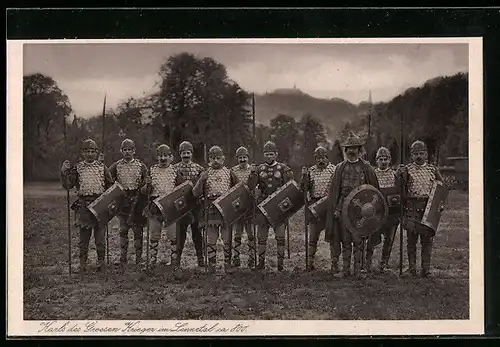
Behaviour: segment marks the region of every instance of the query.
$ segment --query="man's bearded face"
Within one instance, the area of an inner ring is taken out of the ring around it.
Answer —
[[[121,152],[124,158],[129,160],[132,159],[135,153],[135,149],[130,147],[126,147],[121,149]]]
[[[323,167],[327,166],[327,165],[329,161],[328,156],[323,154],[320,154],[315,156],[316,162],[318,166]]]
[[[428,155],[427,151],[415,151],[417,152],[412,152],[411,155],[412,159],[416,164],[421,165],[425,163],[428,157]]]
[[[90,162],[96,160],[97,156],[97,150],[92,148],[87,148],[82,151],[82,155],[85,161]]]
[[[274,152],[264,152],[265,161],[270,164],[272,164],[276,159],[278,155],[278,153],[273,151]]]
[[[360,147],[347,147],[345,151],[347,159],[351,161],[354,161],[358,159],[360,154]]]
[[[216,168],[220,168],[223,166],[225,158],[223,155],[215,155],[210,158],[211,163],[211,167]]]
[[[390,163],[390,158],[386,156],[381,156],[375,161],[377,161],[377,165],[379,169],[383,170],[387,169]]]
[[[191,160],[192,158],[192,152],[189,150],[185,150],[180,153],[181,159],[185,162],[187,162]]]
[[[238,156],[237,159],[240,164],[244,164],[248,163],[249,157],[245,155],[240,155],[242,156]]]

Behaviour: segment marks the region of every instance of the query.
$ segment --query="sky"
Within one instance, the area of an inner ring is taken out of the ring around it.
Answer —
[[[282,88],[298,88],[314,97],[321,98],[341,98],[356,104],[367,100],[370,89],[373,102],[388,101],[408,88],[421,86],[428,79],[468,71],[468,45],[463,43],[335,43],[323,44],[189,43],[72,43],[39,44],[32,43],[24,45],[24,76],[39,73],[52,77],[63,91],[68,96],[75,114],[79,117],[87,118],[100,114],[105,92],[107,96],[107,107],[113,108],[129,97],[140,97],[157,90],[159,68],[168,57],[183,52],[188,52],[200,57],[211,57],[226,66],[229,77],[249,92],[263,93]]]

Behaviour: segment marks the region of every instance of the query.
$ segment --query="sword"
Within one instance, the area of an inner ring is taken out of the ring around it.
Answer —
[[[72,262],[71,255],[71,225],[70,203],[70,198],[69,189],[70,188],[66,189],[67,211],[67,217],[68,239],[68,267],[69,275],[73,274],[72,273],[72,269],[71,262]],[[67,148],[67,138],[66,123],[66,119],[63,115],[63,131],[65,148]]]

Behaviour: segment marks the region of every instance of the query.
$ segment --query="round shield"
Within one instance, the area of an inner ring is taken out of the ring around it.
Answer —
[[[349,231],[355,236],[362,238],[366,238],[379,230],[384,224],[387,218],[388,211],[388,207],[383,194],[372,185],[364,184],[352,190],[351,192],[344,200],[342,208],[342,216],[343,222]]]

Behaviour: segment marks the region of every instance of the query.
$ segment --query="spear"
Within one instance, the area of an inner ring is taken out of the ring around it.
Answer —
[[[400,213],[400,243],[399,248],[400,246],[399,269],[399,274],[401,277],[403,270],[403,239],[404,235],[403,230],[404,221],[403,223],[404,213],[404,194],[405,196],[404,188],[405,184],[404,183],[404,175],[402,175],[400,181],[400,206],[401,204]],[[400,116],[400,164],[404,164],[404,141],[403,118],[403,114],[401,111]]]
[[[70,210],[70,199],[69,186],[66,190],[67,210],[67,220],[68,242],[68,268],[70,276],[72,273],[72,269],[71,262],[72,262],[71,255],[71,232],[70,217],[71,219]],[[67,137],[67,128],[66,119],[64,115],[63,118],[63,126],[64,144],[66,149],[68,148]]]
[[[102,139],[101,141],[102,145],[103,163],[105,166],[105,119],[106,99],[106,94],[105,92],[104,103],[103,101],[102,120]],[[108,266],[110,264],[109,245],[109,238],[108,227],[107,223],[104,227],[106,238],[106,254],[107,262]],[[104,176],[104,182],[106,181],[105,174]]]
[[[308,263],[309,258],[309,254],[308,245],[309,241],[308,228],[308,203],[307,194],[308,190],[307,188],[309,183],[307,179],[306,179],[304,192],[303,196],[304,200],[304,216],[305,238],[305,251],[306,269],[307,269],[309,262]],[[304,154],[304,160],[307,168],[307,160],[306,162],[307,154],[307,150],[306,152],[307,144],[307,120],[306,118],[304,125],[304,144],[303,148]]]
[[[257,203],[256,196],[255,196],[254,197],[253,208],[253,236],[254,250],[253,254],[254,260],[254,266],[256,266],[257,262],[257,248],[256,215],[256,209]],[[253,136],[252,153],[252,157],[254,161],[255,159],[255,153],[256,135],[256,131],[255,108],[255,93],[252,93],[252,124]],[[254,190],[254,194],[255,195],[255,189]]]
[[[204,246],[205,269],[206,273],[207,272],[209,271],[208,266],[209,268],[208,259],[208,199],[206,194],[206,190],[204,188],[204,194],[203,192],[204,198],[204,232],[203,231]],[[206,141],[205,139],[204,148],[204,160],[208,171],[208,155]]]

